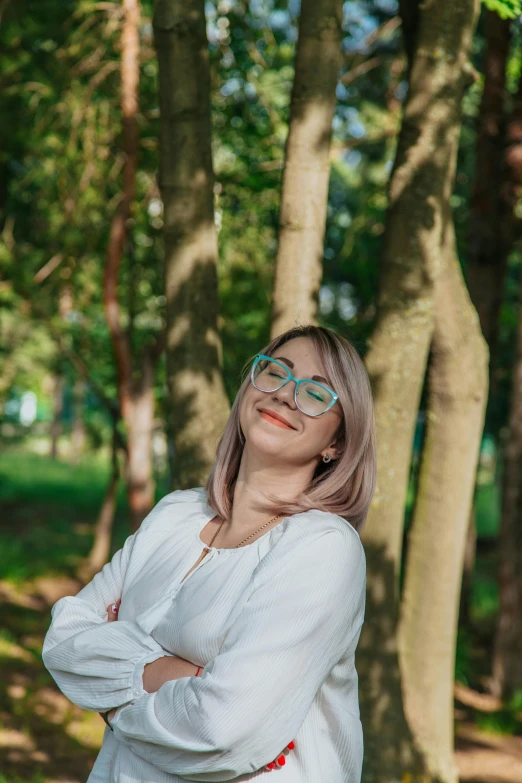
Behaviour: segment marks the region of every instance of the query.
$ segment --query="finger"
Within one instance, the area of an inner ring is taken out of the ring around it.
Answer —
[[[110,605],[107,607],[108,621],[111,622],[116,621],[118,617],[119,605],[119,601],[118,603],[114,603]]]
[[[264,769],[271,770],[277,767],[282,767],[286,762],[285,757],[282,753],[278,758],[266,765]],[[285,749],[292,750],[295,748],[295,741],[291,741],[286,747]]]

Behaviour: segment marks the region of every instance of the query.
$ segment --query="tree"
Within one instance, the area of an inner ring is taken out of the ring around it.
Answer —
[[[158,57],[161,122],[160,137],[160,186],[164,208],[165,280],[167,304],[167,369],[171,428],[175,452],[175,481],[177,486],[190,487],[203,483],[214,460],[216,447],[225,425],[229,408],[222,377],[222,348],[218,325],[217,263],[218,254],[213,202],[214,181],[211,148],[209,56],[205,25],[204,0],[157,0],[153,17],[154,35]]]
[[[329,154],[332,123],[336,100],[336,88],[341,62],[342,1],[336,0],[302,0],[294,80],[292,92],[289,129],[286,149],[281,202],[278,251],[276,260],[272,320],[272,337],[297,323],[315,322],[322,271],[323,247],[330,166]]]
[[[405,1],[400,6],[409,64],[409,83],[397,152],[391,176],[376,322],[366,360],[374,391],[378,438],[378,485],[363,535],[368,557],[368,598],[367,621],[361,637],[361,678],[368,739],[367,767],[370,779],[381,780],[402,776],[406,769],[426,770],[436,779],[451,781],[455,776],[451,755],[452,719],[450,708],[438,713],[431,689],[426,710],[434,724],[432,733],[412,706],[410,684],[414,679],[411,648],[406,641],[411,624],[407,612],[412,599],[409,587],[404,595],[408,603],[401,624],[403,635],[399,651],[396,646],[405,499],[409,474],[413,435],[430,345],[444,353],[446,376],[453,360],[453,332],[449,341],[447,318],[456,316],[452,306],[448,313],[435,311],[441,293],[451,281],[453,297],[466,301],[454,263],[451,220],[447,210],[453,186],[460,125],[460,109],[463,93],[470,80],[469,51],[478,8],[474,0],[426,5]],[[455,522],[460,530],[462,505],[469,501],[475,476],[468,471],[477,456],[477,426],[480,430],[480,403],[483,399],[481,342],[471,331],[466,348],[479,359],[477,401],[464,394],[464,404],[473,403],[471,417],[466,419],[471,443],[456,441],[467,467],[460,490],[463,500],[455,515],[444,518],[446,530]],[[435,518],[431,509],[423,518],[422,508],[427,498],[421,493],[416,508],[418,537],[429,533]],[[444,694],[447,702],[449,667],[453,666],[452,624],[444,643]],[[415,554],[408,559],[407,570],[410,579],[418,575],[419,559],[414,537],[409,543]],[[460,538],[456,555],[451,561],[452,586],[460,575]],[[427,597],[435,602],[439,585],[432,585]],[[401,699],[401,682],[404,687],[406,726]],[[437,452],[438,461],[430,464],[441,470],[441,453]],[[385,736],[385,751],[376,751]],[[428,652],[436,659],[436,648]],[[460,390],[451,388],[451,396]]]
[[[132,346],[133,316],[132,312],[126,328],[122,326],[118,297],[118,280],[121,261],[126,247],[128,221],[131,215],[135,192],[138,151],[138,95],[140,76],[139,36],[140,14],[139,0],[123,0],[123,18],[121,30],[121,100],[124,156],[123,167],[123,188],[120,200],[112,221],[108,246],[103,289],[104,310],[114,349],[118,380],[118,394],[122,418],[127,432],[126,486],[132,530],[137,529],[154,504],[154,485],[152,477],[152,433],[154,414],[154,366],[163,348],[163,335],[159,334],[155,341],[142,349],[137,373],[134,367],[135,350]]]

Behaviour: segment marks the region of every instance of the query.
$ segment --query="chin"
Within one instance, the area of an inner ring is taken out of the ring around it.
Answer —
[[[252,426],[245,435],[246,442],[253,453],[257,453],[272,456],[277,456],[281,454],[282,447],[285,443],[284,439],[292,430],[287,431],[281,428],[274,427],[274,432],[270,433],[264,428],[257,426]]]

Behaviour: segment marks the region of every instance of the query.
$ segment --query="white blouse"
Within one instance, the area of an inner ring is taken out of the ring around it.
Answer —
[[[232,550],[207,547],[199,534],[216,513],[208,506],[205,488],[174,491],[163,498],[98,575],[75,596],[61,598],[54,606],[43,649],[43,661],[64,694],[82,708],[96,712],[118,707],[87,783],[179,783],[183,781],[248,781],[273,774],[276,783],[361,783],[363,738],[358,699],[358,681],[354,657],[364,618],[366,569],[364,549],[355,528],[339,516],[314,509],[286,518],[255,541]],[[205,668],[199,677],[189,676],[166,682],[155,694],[144,691],[142,680],[144,665],[164,655],[176,655]],[[296,748],[286,752],[286,765],[269,771],[264,768],[294,739]],[[107,606],[122,598],[117,622],[107,622]],[[182,581],[205,547],[209,552],[192,572]]]

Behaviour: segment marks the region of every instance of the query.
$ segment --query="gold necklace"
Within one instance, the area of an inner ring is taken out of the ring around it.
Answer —
[[[284,513],[280,513],[267,522],[267,523],[254,532],[233,548],[238,548],[246,541],[251,538],[258,533],[258,532],[266,527],[280,517],[285,515]],[[211,547],[225,520],[223,520],[208,546]]]

